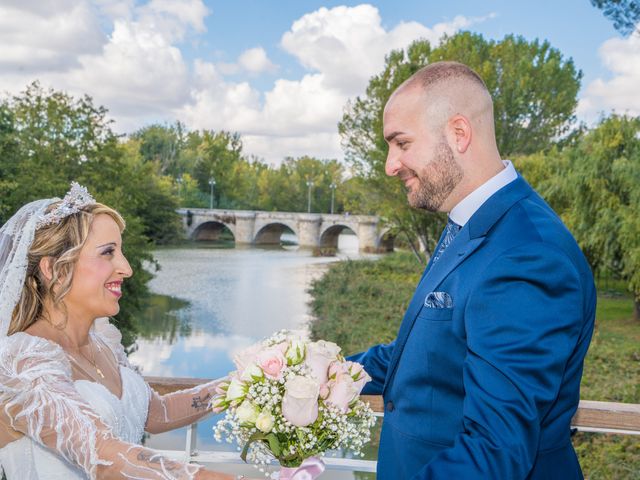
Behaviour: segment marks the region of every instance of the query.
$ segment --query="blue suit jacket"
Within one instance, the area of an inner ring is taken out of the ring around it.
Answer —
[[[373,379],[362,393],[384,395],[385,409],[378,460],[378,479],[577,479],[583,476],[570,440],[570,422],[577,409],[583,362],[594,328],[596,297],[592,274],[576,242],[553,211],[520,176],[489,198],[464,226],[436,263],[428,265],[405,315],[396,340],[388,345],[379,345],[349,359],[362,362]],[[424,306],[425,296],[434,291],[448,293],[454,303],[449,309]]]

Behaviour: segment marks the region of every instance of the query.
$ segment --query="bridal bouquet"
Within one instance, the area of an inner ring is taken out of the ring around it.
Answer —
[[[344,360],[337,345],[327,341],[309,342],[287,331],[280,331],[267,339],[240,352],[234,359],[237,370],[229,374],[229,380],[220,384],[211,404],[214,412],[226,411],[226,415],[214,428],[214,436],[220,442],[223,437],[244,447],[241,454],[243,460],[265,465],[275,457],[281,465],[280,478],[295,478],[295,471],[306,468],[314,478],[325,468],[317,457],[329,449],[345,449],[359,456],[363,447],[370,439],[370,429],[376,421],[370,406],[358,398],[362,388],[371,379],[360,364]]]

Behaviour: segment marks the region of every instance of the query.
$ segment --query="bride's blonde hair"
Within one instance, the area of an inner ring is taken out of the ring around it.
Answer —
[[[62,300],[71,288],[74,268],[88,236],[93,218],[100,214],[107,214],[116,222],[122,233],[126,225],[120,214],[108,206],[98,203],[93,203],[83,207],[76,213],[64,218],[59,221],[36,230],[32,244],[28,254],[26,276],[20,298],[13,311],[8,331],[8,336],[25,330],[44,314],[43,307],[45,300],[50,298],[55,306],[64,308]],[[45,257],[51,257],[52,279],[46,282],[40,268],[40,261]],[[47,208],[48,213],[61,203],[56,201]]]

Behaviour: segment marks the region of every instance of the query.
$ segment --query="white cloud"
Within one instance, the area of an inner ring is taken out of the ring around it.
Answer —
[[[106,105],[116,122],[115,128],[121,132],[131,131],[151,121],[175,120],[175,110],[190,99],[190,71],[178,45],[190,31],[200,32],[204,30],[204,17],[209,13],[202,0],[152,0],[139,6],[129,0],[99,0],[92,6],[85,0],[61,0],[51,12],[46,9],[53,2],[43,2],[42,9],[36,8],[33,2],[21,2],[19,7],[0,6],[0,63],[9,73],[0,77],[0,89],[15,93],[23,89],[26,84],[37,78],[44,86],[67,91],[73,95],[89,94],[97,104]]]
[[[67,0],[61,3],[60,8],[52,8],[54,3],[42,2],[12,2],[0,4],[0,69],[4,70],[3,76],[8,74],[23,76],[30,76],[42,72],[66,71],[78,65],[78,56],[85,54],[99,54],[106,40],[92,8],[87,2]]]
[[[291,29],[282,36],[281,47],[311,71],[298,80],[278,79],[271,90],[261,94],[246,84],[225,83],[218,74],[238,73],[241,62],[205,67],[215,73],[207,86],[193,90],[191,104],[182,109],[180,115],[186,124],[199,128],[222,128],[242,132],[246,152],[255,154],[274,164],[286,156],[314,155],[323,158],[338,158],[342,156],[337,128],[344,106],[349,98],[363,94],[370,77],[383,69],[385,55],[393,49],[406,48],[413,40],[426,39],[435,44],[445,34],[451,34],[459,29],[484,20],[458,16],[450,22],[437,24],[430,28],[416,22],[402,23],[390,30],[384,30],[378,9],[369,4],[353,7],[340,6],[331,9],[323,8],[303,16],[292,24]]]
[[[271,62],[268,57],[265,50],[261,47],[256,47],[243,52],[240,56],[238,60],[239,65],[245,70],[251,73],[273,72],[277,69],[276,65]]]
[[[91,84],[93,96],[116,113],[133,117],[141,112],[148,114],[160,113],[182,105],[188,98],[188,71],[180,50],[169,43],[163,35],[152,29],[148,29],[138,23],[118,20],[101,55],[87,55],[80,58],[81,68],[73,72],[67,79],[77,90]]]
[[[202,0],[152,0],[147,3],[137,8],[136,11],[140,24],[146,29],[160,32],[169,42],[182,41],[190,28],[199,33],[205,32],[204,18],[210,13]]]
[[[340,139],[336,129],[335,133],[313,133],[297,136],[244,135],[242,138],[245,151],[250,152],[260,152],[261,156],[271,163],[276,164],[286,157],[292,157],[296,158],[306,155],[315,155],[320,158],[341,158],[343,153],[340,146]]]
[[[337,88],[349,95],[361,94],[366,86],[370,77],[380,72],[384,66],[385,55],[394,49],[406,48],[413,40],[425,39],[436,45],[444,34],[451,34],[460,29],[485,19],[470,19],[460,16],[455,17],[453,21],[437,24],[432,29],[416,22],[404,22],[389,31],[384,29],[378,9],[372,5],[364,4],[354,7],[339,6],[331,9],[323,8],[303,16],[293,24],[290,30],[283,35],[281,42],[282,47],[297,58],[305,67],[324,74],[326,86]]]
[[[112,20],[119,19],[130,20],[132,17],[135,4],[135,0],[93,0],[93,4],[98,8],[101,13]]]
[[[254,47],[241,53],[236,63],[227,63],[221,62],[216,64],[217,69],[224,75],[234,75],[242,72],[246,72],[252,75],[263,73],[274,73],[279,68],[269,58],[263,47]]]
[[[578,114],[587,121],[594,120],[600,112],[606,113],[612,109],[619,113],[627,113],[631,115],[640,115],[640,96],[637,89],[640,84],[640,35],[633,34],[627,38],[612,38],[603,43],[599,50],[599,54],[605,67],[612,73],[612,77],[608,79],[597,78],[586,87],[578,107]]]
[[[11,0],[0,5],[0,91],[18,92],[37,77],[44,86],[67,91],[73,95],[90,94],[96,103],[107,106],[119,132],[130,132],[150,122],[180,120],[191,128],[237,131],[243,136],[246,152],[276,163],[286,156],[312,155],[324,158],[342,157],[336,126],[348,99],[363,93],[370,77],[383,69],[385,55],[392,49],[405,47],[413,40],[425,38],[435,43],[443,35],[482,20],[461,17],[429,27],[415,22],[404,22],[391,29],[384,28],[378,9],[372,6],[321,8],[296,20],[281,39],[281,47],[310,71],[301,78],[278,78],[268,91],[261,91],[242,79],[243,74],[250,80],[259,75],[275,73],[278,69],[263,47],[257,46],[241,53],[234,64],[215,64],[202,59],[186,60],[181,45],[188,40],[197,42],[206,30],[204,20],[210,13],[203,0],[61,0],[57,2],[42,2],[34,0]],[[224,76],[231,72],[242,78],[232,81]]]

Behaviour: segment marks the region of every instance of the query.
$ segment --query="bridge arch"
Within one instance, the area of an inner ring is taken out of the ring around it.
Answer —
[[[235,233],[230,226],[222,222],[211,220],[209,221],[204,221],[196,226],[190,236],[190,240],[201,241],[215,241],[220,239],[225,232],[229,232],[235,241]]]
[[[396,236],[388,226],[381,231],[377,241],[378,247],[380,251],[385,252],[390,252],[394,251],[394,245]]]
[[[351,226],[343,224],[335,224],[330,226],[323,230],[320,234],[319,243],[320,247],[338,248],[338,239],[341,233],[348,231],[354,235],[358,238],[357,232]]]
[[[285,233],[291,233],[295,235],[298,240],[299,236],[295,228],[283,222],[271,222],[261,227],[255,235],[253,243],[257,245],[278,245],[282,243],[282,235]]]

